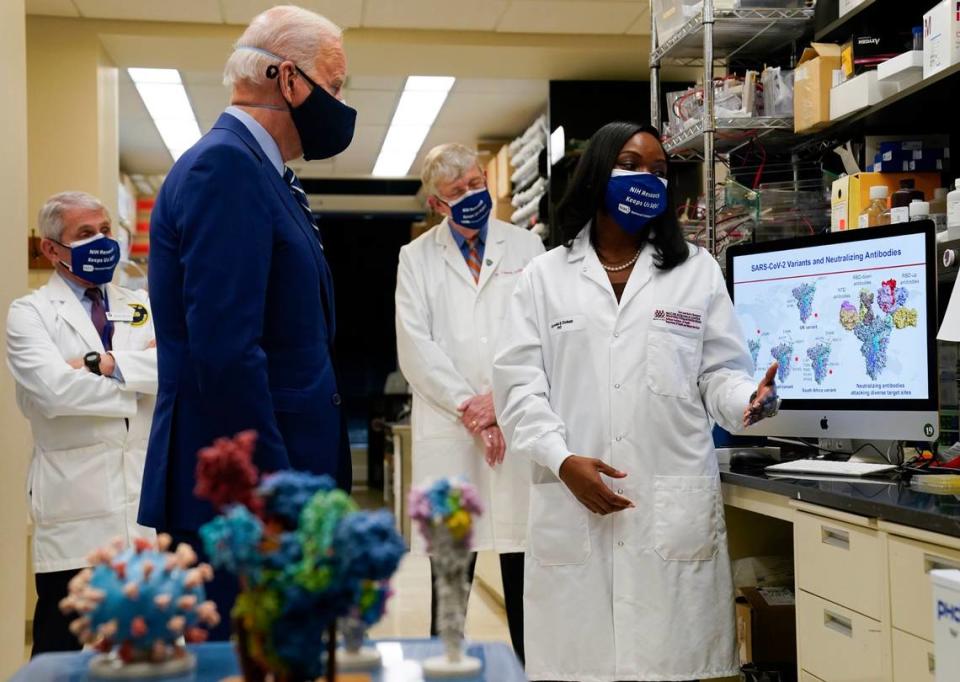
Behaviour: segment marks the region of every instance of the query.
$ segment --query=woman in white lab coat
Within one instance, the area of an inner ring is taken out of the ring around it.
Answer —
[[[751,379],[751,361],[718,265],[708,253],[684,242],[666,186],[667,160],[655,129],[614,122],[600,129],[589,143],[555,222],[569,242],[533,261],[523,273],[511,299],[494,363],[494,394],[499,419],[511,450],[533,461],[524,603],[527,672],[530,679],[594,682],[701,679],[737,675],[733,595],[718,471],[711,435],[712,421],[732,430],[774,412],[776,404],[772,367],[759,386]]]

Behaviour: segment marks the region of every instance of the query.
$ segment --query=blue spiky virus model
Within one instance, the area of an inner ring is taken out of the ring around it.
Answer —
[[[202,642],[208,637],[206,627],[215,627],[220,620],[215,603],[206,600],[204,584],[212,579],[213,569],[207,564],[197,565],[197,555],[189,545],[180,544],[174,552],[169,552],[171,538],[161,534],[155,543],[137,538],[129,548],[120,540],[94,551],[87,559],[92,566],[81,571],[69,584],[69,595],[59,603],[62,612],[79,614],[69,627],[83,644],[92,646],[103,653],[115,652],[124,663],[146,662],[161,663],[186,655],[181,642]]]

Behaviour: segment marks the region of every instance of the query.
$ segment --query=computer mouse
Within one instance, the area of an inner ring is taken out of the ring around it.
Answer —
[[[731,456],[730,463],[730,468],[762,468],[776,463],[780,460],[770,453],[757,449],[750,450],[745,449],[734,451]]]

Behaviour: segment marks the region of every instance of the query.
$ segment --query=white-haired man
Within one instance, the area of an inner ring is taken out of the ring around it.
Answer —
[[[156,413],[147,456],[139,521],[201,549],[196,530],[214,514],[210,505],[194,496],[196,453],[217,438],[253,428],[259,434],[254,463],[264,472],[291,468],[334,476],[341,487],[350,488],[349,445],[332,356],[335,325],[333,283],[318,228],[300,182],[285,163],[295,158],[324,159],[342,152],[352,140],[356,112],[341,101],[346,68],[340,28],[318,14],[293,6],[277,6],[256,16],[240,38],[225,67],[224,83],[231,88],[231,104],[212,129],[174,164],[159,194],[151,217],[150,288],[156,319],[160,374]],[[221,571],[208,590],[222,613],[229,613],[237,586]],[[228,618],[211,635],[220,640],[229,636]]]
[[[413,479],[417,484],[425,479],[444,476],[466,476],[478,489],[486,508],[473,533],[475,548],[499,552],[511,640],[518,655],[523,656],[522,614],[523,568],[530,464],[510,457],[496,420],[491,392],[493,355],[503,313],[518,277],[530,260],[545,251],[537,235],[491,217],[492,202],[475,151],[460,144],[445,144],[430,150],[423,164],[422,181],[431,208],[445,217],[441,223],[401,250],[396,295],[396,324],[400,367],[413,389]],[[431,632],[436,633],[435,591]]]
[[[34,446],[27,486],[34,528],[33,558],[38,599],[33,620],[33,654],[81,648],[57,604],[67,594],[67,582],[87,563],[88,553],[118,537],[129,543],[136,538],[153,538],[153,531],[136,524],[142,473],[157,388],[157,370],[152,317],[146,292],[128,290],[110,283],[119,259],[119,244],[112,239],[110,216],[98,199],[77,191],[51,196],[39,212],[40,250],[55,268],[47,285],[13,302],[8,313],[6,338],[9,368],[15,380],[19,407],[31,424]]]

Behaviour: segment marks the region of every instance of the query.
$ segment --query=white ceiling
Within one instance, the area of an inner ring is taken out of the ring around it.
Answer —
[[[622,34],[648,32],[646,25],[649,0],[298,0],[297,4],[325,15],[345,28],[396,28],[438,30],[492,31],[510,33]],[[278,3],[271,0],[109,0],[25,0],[27,13],[99,19],[140,20],[244,25],[258,13]]]
[[[434,145],[451,141],[472,142],[513,138],[546,108],[548,80],[557,68],[565,69],[561,77],[618,77],[624,40],[628,37],[649,34],[649,0],[302,0],[296,4],[320,12],[348,30],[347,48],[351,69],[345,94],[348,104],[358,109],[357,130],[351,147],[332,161],[291,164],[304,177],[365,176],[371,172],[407,74],[430,73],[459,76],[410,172],[418,175],[423,154]],[[172,30],[165,44],[161,36],[143,37],[118,34],[103,36],[105,45],[120,68],[120,140],[121,168],[130,173],[164,174],[173,163],[124,69],[128,66],[165,66],[179,69],[202,131],[209,130],[227,103],[227,93],[221,83],[220,64],[229,47],[212,41],[205,44]],[[27,13],[81,18],[242,25],[279,0],[26,0]],[[383,40],[380,29],[435,31],[405,43],[401,41],[371,52],[368,45]],[[585,50],[555,34],[608,36]],[[476,31],[478,38],[460,38],[436,31]],[[554,43],[539,45],[537,36],[527,38],[520,34],[550,34]],[[488,44],[481,32],[502,34]],[[621,41],[614,46],[602,40]],[[434,68],[425,71],[424,61]]]
[[[452,141],[471,143],[481,140],[509,139],[521,132],[544,110],[547,97],[547,81],[528,79],[458,79],[426,140],[412,170],[414,174],[418,172],[423,154],[434,145]],[[352,145],[334,160],[290,163],[302,177],[337,177],[370,175],[404,82],[401,77],[379,78],[352,77],[345,93],[346,101],[358,110],[357,127]],[[120,151],[122,168],[128,172],[150,174],[165,173],[172,161],[129,78],[124,71],[120,81]],[[180,72],[202,131],[210,129],[227,104],[227,92],[219,82],[219,74]]]

